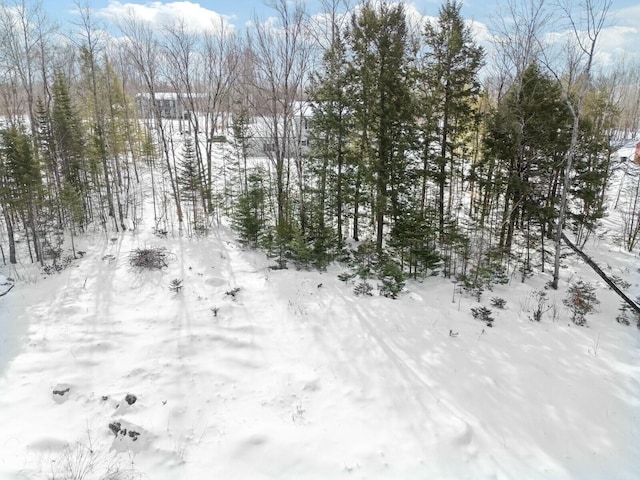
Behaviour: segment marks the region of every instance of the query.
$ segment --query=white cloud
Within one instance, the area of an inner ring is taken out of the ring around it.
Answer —
[[[122,3],[116,0],[110,0],[108,6],[98,10],[99,15],[111,22],[115,22],[119,19],[133,14],[136,18],[157,26],[167,26],[183,20],[189,29],[195,32],[218,30],[224,26],[225,31],[232,31],[234,27],[230,22],[233,17],[223,15],[203,7],[199,4],[188,1],[162,2],[158,1],[150,2],[146,4]]]
[[[636,27],[640,21],[640,4],[633,6],[612,11],[612,16],[611,16],[613,23],[624,26],[629,26]]]
[[[605,66],[609,66],[621,59],[630,60],[634,59],[639,60],[640,58],[637,51],[637,47],[640,42],[640,30],[634,27],[618,25],[603,29],[598,40],[597,56],[597,60]]]

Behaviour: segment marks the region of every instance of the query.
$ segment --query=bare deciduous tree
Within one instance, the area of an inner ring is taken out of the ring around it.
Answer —
[[[299,106],[295,104],[302,96],[304,83],[307,79],[311,48],[311,44],[305,24],[305,12],[303,4],[299,2],[292,4],[284,0],[276,0],[270,5],[276,13],[276,21],[262,21],[256,17],[249,38],[250,45],[256,56],[254,86],[257,94],[253,106],[261,119],[265,135],[268,139],[266,153],[274,169],[276,186],[277,219],[276,224],[280,236],[286,235],[290,225],[290,203],[289,194],[292,172],[290,167],[293,160],[299,185],[301,225],[304,229],[303,166],[296,131],[300,126],[296,124],[296,116],[300,116]]]
[[[160,74],[159,69],[163,60],[162,56],[161,45],[152,26],[136,16],[134,11],[130,10],[127,15],[118,21],[118,27],[126,37],[123,46],[131,62],[139,74],[148,94],[148,103],[153,119],[153,123],[161,148],[162,155],[167,169],[172,195],[175,202],[177,217],[180,231],[182,229],[183,215],[180,199],[179,188],[175,172],[175,160],[171,143],[164,121],[161,109],[157,101],[158,86],[160,82]]]
[[[568,0],[558,4],[560,10],[567,20],[572,34],[571,41],[567,50],[567,54],[569,68],[564,81],[566,101],[573,117],[573,122],[571,140],[564,167],[564,179],[555,235],[555,251],[553,280],[551,285],[554,289],[558,289],[562,235],[567,213],[568,197],[571,185],[573,163],[579,140],[579,123],[584,100],[590,85],[598,38],[606,23],[611,5],[611,0],[585,0],[578,5],[580,13],[576,15],[574,5]],[[578,92],[574,96],[571,92]]]

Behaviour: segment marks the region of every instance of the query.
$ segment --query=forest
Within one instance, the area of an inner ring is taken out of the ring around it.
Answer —
[[[445,0],[435,17],[417,17],[403,3],[323,1],[321,12],[310,13],[304,3],[273,0],[269,18],[257,18],[241,32],[221,22],[201,31],[178,18],[158,28],[132,12],[114,22],[100,17],[89,5],[77,4],[76,23],[56,26],[37,1],[19,0],[0,6],[0,211],[0,245],[3,263],[34,262],[51,272],[82,255],[73,240],[86,231],[119,232],[141,228],[144,182],[151,182],[156,235],[204,236],[228,220],[245,246],[262,249],[275,259],[277,268],[326,268],[333,260],[352,264],[356,275],[382,278],[385,296],[396,297],[406,279],[438,275],[457,280],[471,291],[481,291],[516,270],[523,281],[534,272],[548,272],[552,288],[559,287],[562,234],[569,234],[578,247],[585,245],[606,214],[608,183],[619,163],[615,152],[637,136],[640,104],[640,65],[629,64],[599,65],[598,37],[610,21],[611,0],[589,0],[579,3],[511,0],[492,26],[490,40],[479,40],[471,22],[462,17],[460,1]],[[616,238],[625,251],[636,252],[640,238],[640,180],[614,204],[624,218]],[[568,33],[560,41],[549,33],[552,25]]]

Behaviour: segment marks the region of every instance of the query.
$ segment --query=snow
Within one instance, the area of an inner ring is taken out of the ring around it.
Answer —
[[[76,242],[85,255],[59,274],[47,277],[27,272],[3,272],[6,277],[25,278],[0,300],[0,479],[57,479],[86,460],[96,467],[86,479],[100,478],[108,469],[154,480],[219,478],[258,479],[417,478],[478,479],[640,479],[640,333],[615,322],[619,301],[576,256],[568,257],[560,291],[549,291],[550,310],[539,323],[530,321],[535,292],[549,279],[540,275],[521,283],[517,275],[506,285],[484,294],[483,305],[494,295],[507,299],[505,310],[496,310],[492,329],[469,314],[476,300],[457,292],[454,283],[436,277],[409,283],[399,299],[353,296],[353,285],[336,278],[345,269],[335,264],[325,272],[271,269],[263,253],[241,249],[227,225],[214,226],[208,237],[154,236],[151,222],[136,231],[117,234],[87,234]],[[598,285],[599,311],[588,317],[588,328],[574,326],[561,302],[568,282],[579,277]],[[596,237],[589,246],[599,262],[630,280],[637,295],[640,291],[636,257]],[[160,271],[139,271],[129,265],[129,252],[149,247],[166,247],[170,266]],[[178,294],[168,289],[172,279],[183,279],[183,289]],[[125,400],[128,394],[137,398],[131,405]],[[118,435],[108,426],[118,424]]]

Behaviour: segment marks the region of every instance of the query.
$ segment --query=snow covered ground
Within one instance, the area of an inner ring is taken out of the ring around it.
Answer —
[[[437,277],[409,283],[399,299],[353,296],[353,286],[336,278],[344,270],[335,264],[325,273],[269,269],[272,262],[259,252],[242,250],[227,226],[215,227],[207,238],[154,237],[150,223],[135,232],[80,237],[77,248],[87,253],[61,273],[48,277],[25,270],[4,270],[4,277],[15,277],[15,288],[0,300],[0,479],[254,479],[619,479],[640,479],[640,331],[615,323],[619,301],[576,256],[567,257],[561,291],[549,291],[549,309],[540,323],[530,321],[536,295],[549,277],[538,276],[521,283],[517,277],[483,296],[485,306],[492,295],[507,299],[505,310],[496,310],[493,329],[471,316],[470,308],[479,305],[471,298],[454,292],[455,284]],[[573,325],[562,302],[567,282],[579,278],[598,284],[599,309],[584,328]],[[629,280],[636,295],[640,293],[637,257],[597,238],[590,248],[607,271]],[[135,248],[164,247],[169,253],[169,266],[161,271],[139,271],[129,266],[129,255]],[[182,279],[182,291],[169,289],[172,279]],[[86,476],[70,476],[84,468]]]

